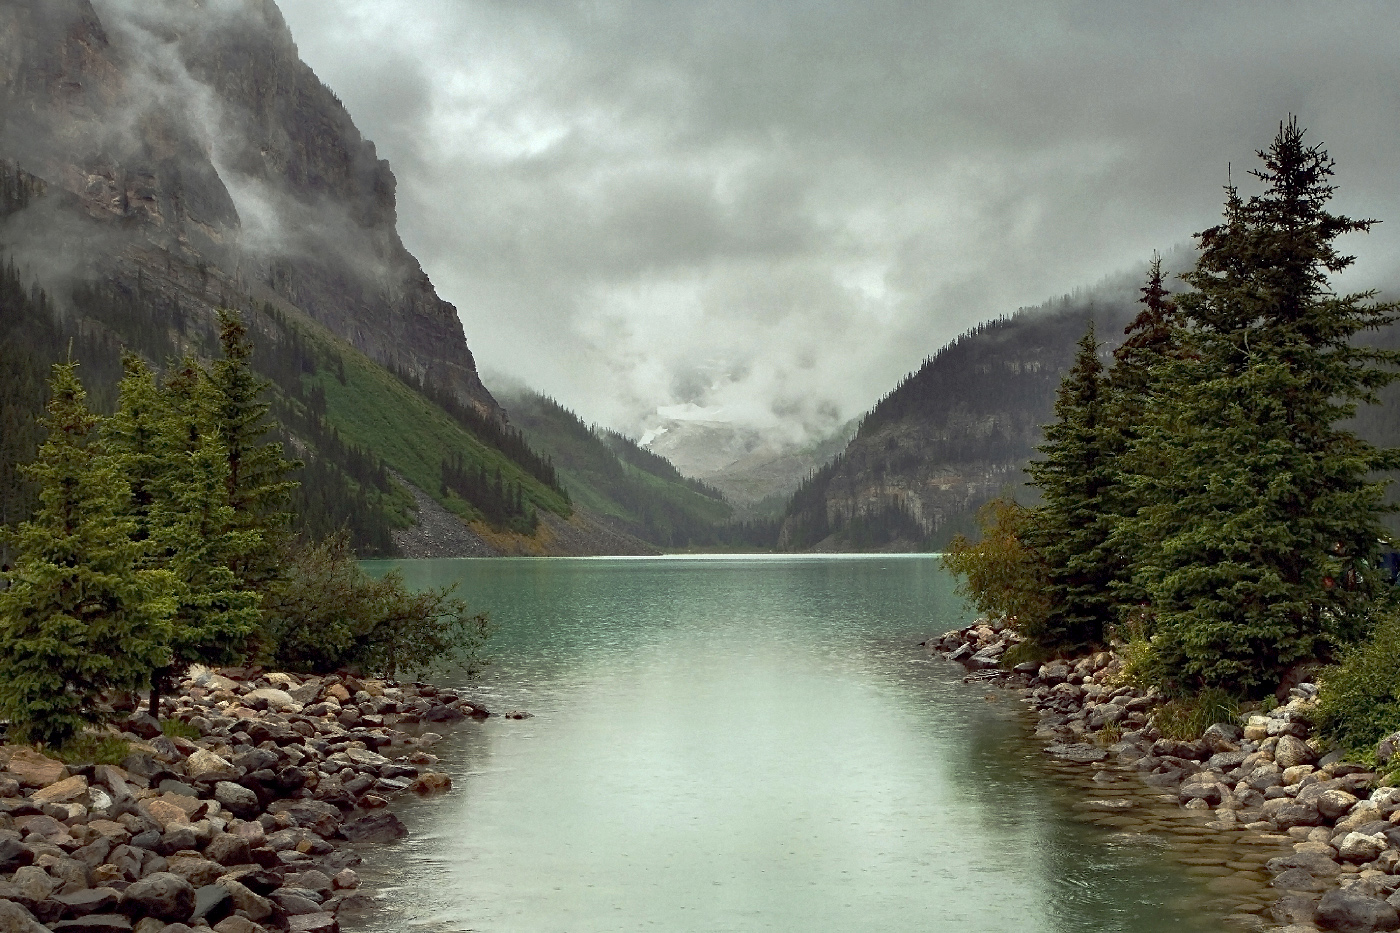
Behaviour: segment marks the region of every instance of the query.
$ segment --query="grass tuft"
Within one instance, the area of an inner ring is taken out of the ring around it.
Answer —
[[[1165,737],[1185,741],[1190,741],[1199,738],[1207,728],[1216,723],[1235,722],[1240,714],[1240,700],[1220,689],[1209,689],[1198,695],[1174,699],[1160,707],[1153,715],[1153,723]]]

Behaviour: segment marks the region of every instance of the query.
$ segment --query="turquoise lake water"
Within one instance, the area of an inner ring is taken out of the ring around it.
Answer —
[[[455,785],[444,797],[395,804],[413,834],[406,844],[369,851],[361,873],[385,898],[386,909],[358,928],[367,931],[435,930],[536,933],[612,931],[845,933],[849,931],[1187,931],[1220,929],[1219,899],[1165,856],[1167,839],[1087,822],[1073,805],[1084,796],[1049,768],[1015,695],[961,682],[962,668],[927,655],[917,642],[966,622],[967,614],[936,558],[924,556],[510,559],[368,562],[372,573],[396,567],[414,587],[458,583],[460,593],[495,620],[491,667],[467,689],[494,710],[527,709],[534,718],[463,723],[434,749]]]

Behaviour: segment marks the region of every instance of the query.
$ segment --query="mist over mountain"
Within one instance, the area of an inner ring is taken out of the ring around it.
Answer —
[[[441,299],[396,232],[395,175],[358,131],[337,97],[303,63],[277,5],[269,0],[48,0],[38,3],[10,1],[0,28],[0,158],[43,181],[50,195],[0,223],[0,249],[62,301],[74,281],[139,281],[156,299],[204,313],[228,295],[281,300],[294,305],[380,363],[445,388],[486,416],[499,409],[481,384],[454,307]]]

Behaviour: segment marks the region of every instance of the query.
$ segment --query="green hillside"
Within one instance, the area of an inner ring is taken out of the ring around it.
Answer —
[[[592,429],[568,409],[541,395],[528,391],[511,394],[496,393],[508,411],[511,422],[519,427],[532,447],[550,456],[573,502],[620,525],[627,532],[659,546],[672,547],[714,543],[722,537],[722,527],[731,519],[733,510],[719,492],[695,480],[684,477],[667,460],[641,448],[620,433]]]

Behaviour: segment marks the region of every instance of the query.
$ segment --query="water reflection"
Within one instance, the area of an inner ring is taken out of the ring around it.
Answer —
[[[499,708],[529,708],[535,719],[463,725],[439,748],[457,786],[448,798],[400,805],[414,837],[408,846],[372,853],[365,874],[392,886],[388,910],[361,929],[441,928],[492,931],[847,931],[852,930],[1073,931],[1217,929],[1220,915],[1200,912],[1201,883],[1174,869],[1140,832],[1116,842],[1110,830],[1085,822],[1032,743],[1014,699],[959,682],[959,669],[923,658],[914,643],[962,622],[964,612],[939,564],[927,557],[777,559],[415,561],[398,564],[413,585],[461,581],[464,594],[496,620],[495,663],[476,690]]]

